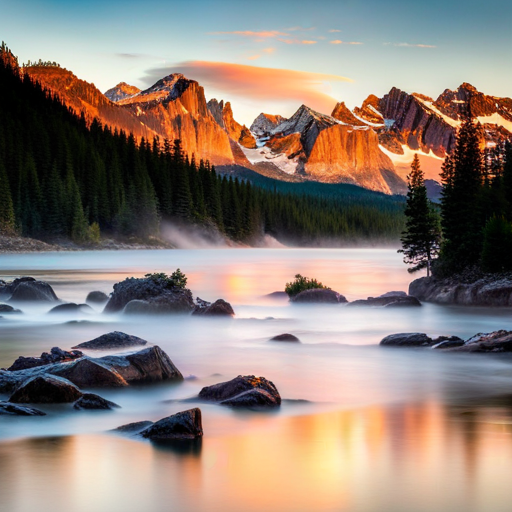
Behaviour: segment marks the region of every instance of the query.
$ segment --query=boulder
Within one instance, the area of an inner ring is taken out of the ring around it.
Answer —
[[[289,333],[285,333],[283,334],[277,335],[271,338],[270,341],[287,342],[300,342],[299,338]]]
[[[348,302],[346,298],[338,293],[332,290],[328,289],[322,289],[319,288],[315,289],[311,289],[305,290],[289,298],[292,303],[344,303]]]
[[[270,293],[263,296],[263,298],[266,298],[276,300],[288,300],[289,298],[288,294],[284,291],[277,291]]]
[[[21,406],[10,402],[0,401],[0,415],[6,415],[29,416],[43,416],[47,414],[35,408],[25,406]]]
[[[199,396],[201,399],[218,402],[223,405],[229,405],[251,407],[257,406],[270,407],[278,407],[281,403],[281,398],[277,389],[273,383],[262,377],[251,376],[239,376],[229,381],[216,384],[211,386],[205,387],[200,391]],[[258,390],[255,394],[246,392]]]
[[[125,348],[137,346],[143,346],[147,344],[147,341],[132,335],[130,335],[117,331],[113,331],[86,342],[81,343],[72,348],[77,349],[102,350]]]
[[[45,282],[36,280],[31,277],[23,277],[14,280],[14,281],[5,287],[4,293],[10,294],[9,302],[26,302],[30,301],[47,302],[58,302],[59,300],[51,286]]]
[[[183,376],[166,353],[157,346],[152,346],[138,352],[124,355],[106,356],[99,359],[107,364],[124,378],[129,384],[140,384],[157,382],[162,381],[183,381]]]
[[[461,346],[448,349],[452,352],[497,353],[512,352],[512,331],[500,330],[489,333],[480,333],[469,339]]]
[[[398,297],[407,297],[408,295],[406,292],[402,291],[391,291],[383,294],[378,297],[379,298]]]
[[[62,362],[74,360],[83,356],[82,352],[78,350],[66,351],[54,346],[49,353],[43,352],[40,357],[26,357],[20,356],[8,369],[8,371],[17,371]]]
[[[400,333],[387,336],[381,340],[380,345],[385,346],[408,347],[424,347],[432,345],[433,341],[430,337],[423,333]]]
[[[106,363],[100,358],[96,359],[84,357],[72,363],[55,365],[47,371],[50,373],[61,376],[72,382],[81,388],[127,387],[128,383],[124,377],[114,368],[110,365]]]
[[[5,304],[0,304],[0,314],[21,314],[22,312],[21,310],[13,308],[12,306]]]
[[[138,433],[146,429],[150,426],[154,424],[152,421],[138,421],[140,422],[135,422],[124,425],[112,430],[115,432],[127,433],[132,434]]]
[[[195,408],[189,410],[183,411],[162,419],[153,424],[141,432],[140,435],[145,438],[154,441],[161,441],[185,439],[195,439],[203,436],[201,409]]]
[[[194,315],[211,316],[234,316],[234,311],[231,305],[227,302],[222,299],[217,299],[214,303],[210,303],[199,298],[197,298],[197,304],[192,314]]]
[[[84,393],[73,405],[74,408],[78,410],[111,410],[115,408],[120,408],[120,406],[112,402],[105,399],[98,395],[91,393]]]
[[[79,313],[94,313],[93,309],[87,304],[66,303],[58,305],[51,309],[48,313],[51,314],[60,313],[58,314]]]
[[[122,311],[129,302],[135,300],[140,300],[145,301],[150,304],[152,313],[184,313],[193,311],[194,307],[192,293],[187,289],[174,286],[164,279],[157,279],[150,277],[145,278],[128,278],[121,282],[114,285],[114,290],[108,302],[105,307],[104,312],[111,313]]]
[[[457,347],[464,345],[465,341],[456,336],[441,336],[433,340],[433,344],[431,348],[434,349],[447,349]]]
[[[108,301],[109,297],[104,292],[98,291],[92,291],[87,295],[85,303],[100,305],[104,304]]]
[[[127,303],[123,310],[123,314],[153,314],[155,308],[147,300],[141,300],[135,299]]]
[[[11,396],[9,401],[15,403],[65,403],[74,402],[82,396],[82,392],[71,382],[63,378],[52,375],[41,375],[29,379],[20,385]]]
[[[386,308],[405,307],[419,307],[421,304],[418,299],[412,296],[404,295],[392,295],[384,294],[387,296],[373,297],[369,297],[366,299],[361,299],[349,303],[348,306],[352,307],[357,306],[386,307]]]

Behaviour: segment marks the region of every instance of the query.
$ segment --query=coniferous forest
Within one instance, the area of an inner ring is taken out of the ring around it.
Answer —
[[[327,240],[346,242],[364,239],[377,240],[397,240],[403,227],[403,199],[366,191],[362,192],[351,186],[333,186],[329,193],[305,187],[282,189],[276,185],[257,186],[245,180],[218,175],[213,167],[182,152],[180,142],[154,139],[137,142],[132,135],[116,131],[95,121],[89,126],[84,118],[69,109],[59,100],[5,59],[0,60],[0,228],[5,234],[10,232],[43,239],[68,238],[83,244],[98,242],[102,235],[143,240],[158,235],[161,221],[175,220],[209,226],[236,241],[250,243],[267,233],[287,242],[299,244],[317,244]]]

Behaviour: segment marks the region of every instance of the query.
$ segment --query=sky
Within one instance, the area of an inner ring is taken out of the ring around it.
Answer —
[[[169,73],[180,72],[200,82],[208,99],[231,101],[235,118],[248,126],[260,112],[290,116],[302,103],[329,115],[337,101],[343,101],[351,108],[360,104],[370,93],[381,97],[394,86],[408,92],[419,92],[435,98],[446,89],[454,89],[466,81],[489,95],[512,97],[512,1],[496,0],[492,2],[437,0],[419,2],[400,0],[262,0],[247,2],[236,0],[66,0],[0,0],[0,36],[21,62],[40,59],[56,61],[82,79],[93,83],[103,92],[122,81],[144,89]]]

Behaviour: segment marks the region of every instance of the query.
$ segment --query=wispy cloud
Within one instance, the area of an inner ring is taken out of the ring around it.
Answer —
[[[332,33],[338,33],[342,31],[338,29],[337,29],[331,29],[327,32]]]
[[[264,53],[271,54],[275,53],[276,49],[272,47],[267,47],[269,48],[266,48],[262,50]]]
[[[278,38],[278,40],[285,43],[290,45],[294,44],[303,45],[313,45],[318,43],[318,41],[312,40],[310,40],[288,39]]]
[[[290,34],[275,30],[269,31],[227,31],[213,32],[209,32],[208,35],[234,35],[253,38],[260,38],[264,39],[269,38],[275,38],[281,36],[287,36]]]
[[[329,42],[331,43],[330,44],[338,45],[342,44],[351,45],[362,45],[363,43],[361,42],[351,41],[333,40]]]
[[[265,102],[273,105],[280,103],[299,105],[303,103],[322,112],[330,112],[337,101],[326,93],[330,90],[330,83],[339,82],[353,82],[348,78],[343,76],[282,69],[269,68],[220,62],[188,61],[177,64],[172,69],[166,68],[156,68],[148,70],[143,80],[148,86],[172,72],[180,72],[189,78],[196,80],[207,89],[212,89],[228,98],[238,97],[261,103],[263,108]]]
[[[311,27],[305,28],[301,26],[294,26],[296,27],[292,27],[284,29],[285,31],[290,32],[300,31],[303,32],[307,32],[316,30],[316,27]]]
[[[399,47],[408,47],[427,48],[437,48],[437,46],[433,45],[423,44],[419,44],[403,43],[405,42],[399,43],[394,43],[386,42],[388,43],[384,43],[384,45],[387,45]]]

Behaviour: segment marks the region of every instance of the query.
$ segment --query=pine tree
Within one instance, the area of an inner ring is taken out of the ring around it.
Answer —
[[[483,245],[481,261],[483,269],[489,272],[502,272],[512,270],[512,260],[511,256],[512,250],[512,224],[501,217],[493,216],[487,223],[484,229],[483,238]]]
[[[13,234],[15,230],[15,216],[10,186],[5,168],[1,160],[0,161],[0,234]]]
[[[437,255],[439,251],[440,235],[440,229],[438,216],[428,198],[424,181],[424,177],[417,154],[415,154],[411,167],[411,172],[408,177],[408,190],[406,207],[404,212],[407,218],[405,229],[401,237],[402,249],[397,252],[404,253],[404,263],[415,265],[407,270],[411,273],[426,268],[428,277],[430,274],[432,261]]]

